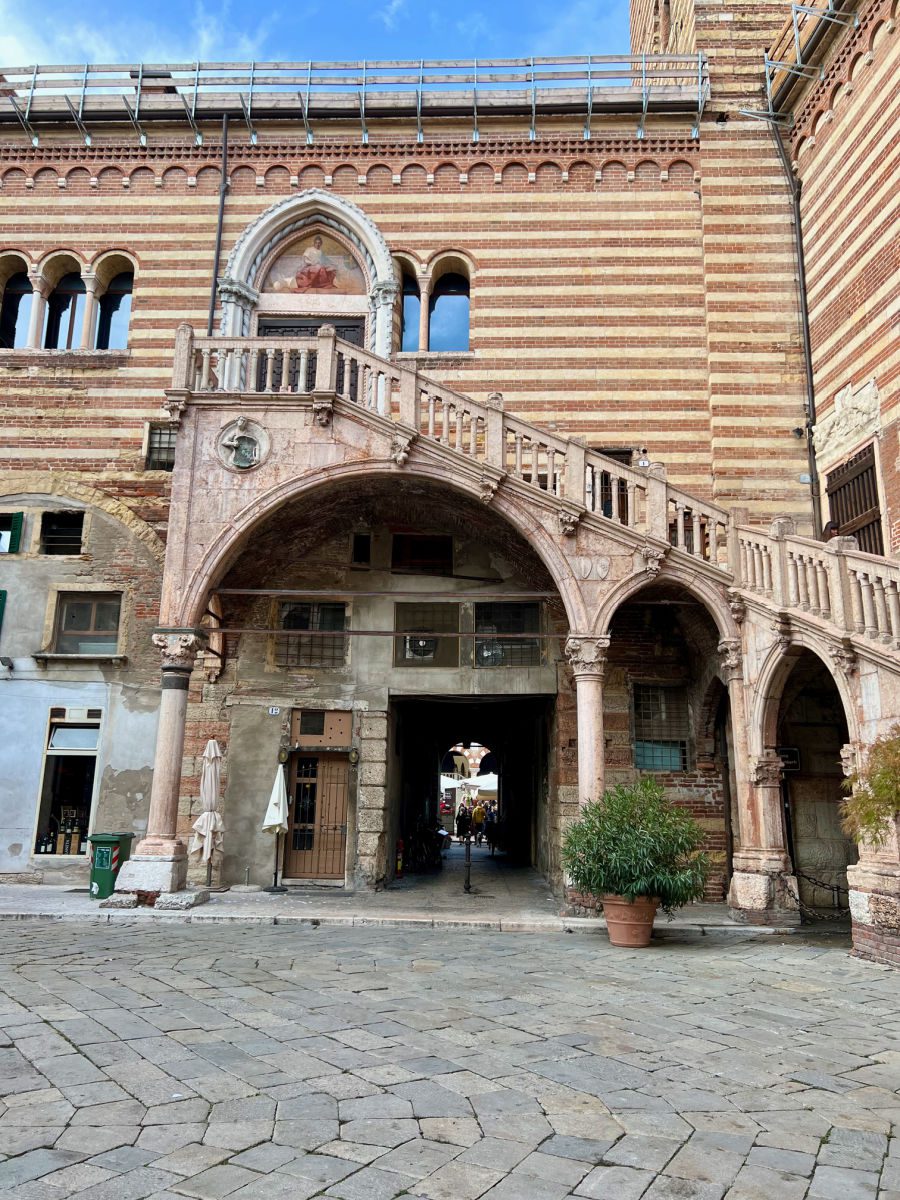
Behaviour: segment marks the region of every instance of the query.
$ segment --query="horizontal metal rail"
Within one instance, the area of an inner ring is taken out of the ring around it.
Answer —
[[[569,56],[475,60],[205,63],[177,64],[94,64],[0,67],[0,123],[18,123],[37,145],[40,124],[72,124],[89,144],[91,125],[121,123],[133,128],[144,138],[147,122],[187,122],[200,140],[199,122],[231,115],[246,121],[253,134],[258,120],[300,119],[311,137],[310,121],[354,114],[360,120],[362,141],[368,140],[368,121],[377,116],[410,113],[421,132],[422,116],[461,113],[472,115],[475,141],[479,111],[494,109],[528,115],[533,136],[538,113],[571,111],[588,115],[584,136],[590,137],[590,115],[599,105],[613,111],[635,111],[643,118],[649,110],[701,113],[710,88],[706,56],[696,55]]]
[[[386,597],[427,600],[439,599],[461,601],[484,600],[518,602],[528,600],[559,599],[558,594],[553,591],[506,592],[494,591],[462,592],[447,590],[394,590],[346,591],[303,589],[240,589],[216,588],[213,593],[222,596],[263,596],[285,598],[340,600],[350,600],[363,597]]]

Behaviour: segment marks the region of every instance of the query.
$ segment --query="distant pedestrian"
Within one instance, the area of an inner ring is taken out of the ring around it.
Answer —
[[[456,817],[456,832],[457,838],[461,841],[465,839],[469,834],[471,830],[471,817],[468,809],[464,802],[459,805]]]
[[[484,833],[484,825],[486,813],[485,806],[478,799],[472,812],[472,831],[477,845],[481,845]]]

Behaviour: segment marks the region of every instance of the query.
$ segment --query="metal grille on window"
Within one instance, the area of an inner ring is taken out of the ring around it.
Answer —
[[[155,470],[172,471],[174,467],[176,431],[175,427],[169,426],[159,426],[149,428],[148,447],[145,466],[147,470]]]
[[[296,807],[295,811],[292,844],[295,851],[312,850],[314,843],[316,816],[318,758],[301,758],[297,764]]]
[[[856,536],[860,549],[865,552],[880,555],[884,552],[874,444],[864,449],[827,475],[826,484],[831,519],[837,524],[839,536]]]
[[[540,606],[536,603],[476,603],[475,608],[475,667],[515,667],[540,665],[541,660],[540,639],[524,636],[540,633]]]
[[[459,661],[459,643],[456,637],[442,638],[434,635],[442,633],[459,633],[459,606],[454,604],[428,603],[398,603],[395,607],[395,630],[404,636],[396,638],[394,660],[397,666],[455,667]]]
[[[687,699],[683,688],[640,684],[635,684],[633,693],[635,741],[634,748],[634,764],[637,769],[652,771],[685,771],[687,767],[687,746],[689,731]]]
[[[286,603],[281,606],[281,629],[300,632],[287,636],[276,636],[276,664],[282,667],[339,667],[344,665],[347,651],[346,622],[346,605],[337,603]]]

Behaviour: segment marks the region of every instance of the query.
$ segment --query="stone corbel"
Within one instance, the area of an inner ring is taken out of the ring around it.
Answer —
[[[666,548],[658,547],[647,542],[641,547],[640,552],[641,556],[644,561],[644,569],[648,576],[654,578],[659,574],[661,566],[667,552]]]
[[[772,626],[775,635],[775,644],[780,647],[782,651],[786,651],[790,646],[792,642],[792,631],[790,617],[788,613],[780,612]]]
[[[851,640],[847,638],[843,638],[840,643],[829,645],[829,654],[835,667],[846,679],[855,673],[858,667],[858,659]]]
[[[741,626],[746,616],[746,606],[744,601],[739,592],[734,589],[728,589],[726,594],[729,607],[736,624]]]
[[[742,653],[741,640],[737,638],[727,638],[719,641],[717,649],[720,659],[722,673],[726,681],[730,681],[734,679],[740,679],[742,675]]]
[[[488,506],[492,501],[501,483],[505,473],[499,470],[492,469],[485,463],[479,483],[480,500]]]
[[[312,399],[312,411],[313,421],[320,426],[326,427],[331,424],[333,416],[333,396],[329,393],[325,394],[321,393],[314,393]]]
[[[159,629],[152,634],[152,643],[160,653],[162,670],[190,672],[193,668],[198,653],[206,649],[208,641],[207,632],[201,628],[172,630]]]
[[[571,537],[575,535],[578,524],[583,514],[584,510],[579,508],[569,506],[557,510],[557,517],[560,536]]]
[[[602,676],[605,670],[606,658],[611,639],[609,635],[595,636],[584,636],[575,634],[568,637],[565,644],[565,655],[570,666],[576,675],[588,673]]]
[[[390,456],[393,462],[399,467],[403,467],[408,460],[412,446],[418,436],[414,433],[406,434],[395,432],[392,438]]]
[[[186,395],[178,393],[167,393],[166,398],[162,401],[161,407],[167,414],[168,420],[170,424],[176,427],[180,426],[182,416],[187,406]]]
[[[856,773],[860,765],[860,748],[858,743],[854,742],[848,742],[841,747],[840,756],[842,771],[845,778],[849,778]]]

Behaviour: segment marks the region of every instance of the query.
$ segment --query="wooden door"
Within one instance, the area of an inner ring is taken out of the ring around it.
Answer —
[[[303,879],[343,879],[345,874],[346,830],[349,783],[349,763],[346,755],[299,753],[292,757],[290,775],[289,813],[283,872],[284,878]]]

